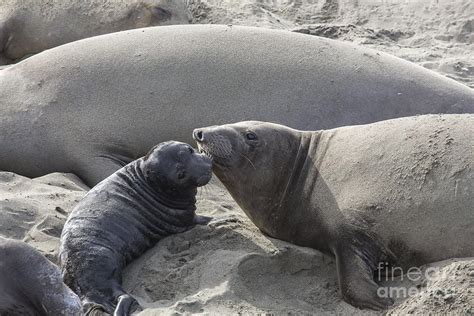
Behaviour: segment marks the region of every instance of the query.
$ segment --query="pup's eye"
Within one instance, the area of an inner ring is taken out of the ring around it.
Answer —
[[[188,147],[188,149],[192,155],[194,153],[194,149],[192,147]]]
[[[249,140],[256,140],[257,138],[256,134],[252,132],[247,132],[246,134],[246,138]]]
[[[178,176],[177,174],[178,179],[182,179],[185,178],[185,174],[186,175],[184,171],[182,171],[178,172]]]

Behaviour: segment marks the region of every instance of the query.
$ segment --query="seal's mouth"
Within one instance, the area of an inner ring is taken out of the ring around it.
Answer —
[[[201,154],[205,154],[204,155],[212,160],[214,159],[213,155],[210,152],[206,147],[198,143],[198,149]]]
[[[231,143],[227,137],[215,131],[213,132],[206,131],[206,129],[197,129],[193,131],[193,137],[197,143],[198,151],[206,156],[211,159],[213,165],[220,167],[230,167],[230,163],[232,162],[234,156],[234,152]]]
[[[221,157],[217,154],[213,152],[212,147],[208,146],[207,145],[202,143],[198,143],[198,149],[200,153],[211,159],[213,165],[221,167],[229,167],[229,166],[226,162],[226,158]]]
[[[198,187],[203,186],[207,184],[208,184],[212,177],[212,170],[209,171],[209,172],[199,177],[196,181]]]

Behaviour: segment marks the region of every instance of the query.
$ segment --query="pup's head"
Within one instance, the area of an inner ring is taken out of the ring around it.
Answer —
[[[203,154],[198,153],[189,145],[181,142],[169,141],[160,144],[152,148],[143,159],[142,169],[145,177],[150,184],[168,188],[174,190],[185,190],[202,186],[208,183],[212,176],[212,162],[210,158]]]

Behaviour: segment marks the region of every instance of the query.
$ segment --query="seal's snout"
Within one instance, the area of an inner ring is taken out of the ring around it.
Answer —
[[[198,142],[203,142],[204,140],[204,132],[200,129],[195,129],[193,132],[193,139],[197,141]]]
[[[198,128],[193,131],[193,137],[197,144],[199,152],[203,154],[212,159],[212,162],[216,164],[223,164],[225,160],[232,158],[232,145],[227,134],[230,132],[221,126],[212,126],[210,127]]]
[[[196,180],[196,184],[198,187],[203,186],[209,183],[212,177],[212,171],[211,171],[209,172],[208,172],[197,178],[199,179]]]

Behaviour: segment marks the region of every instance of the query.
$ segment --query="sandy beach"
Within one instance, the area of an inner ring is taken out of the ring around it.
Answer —
[[[327,0],[323,1],[303,0],[296,1],[290,0],[261,1],[251,0],[240,1],[234,0],[224,1],[214,0],[189,0],[189,5],[193,18],[193,23],[214,23],[240,25],[247,25],[288,30],[352,42],[386,52],[417,64],[474,87],[474,63],[473,59],[474,27],[474,6],[470,0],[415,0],[411,1],[397,0]]]

